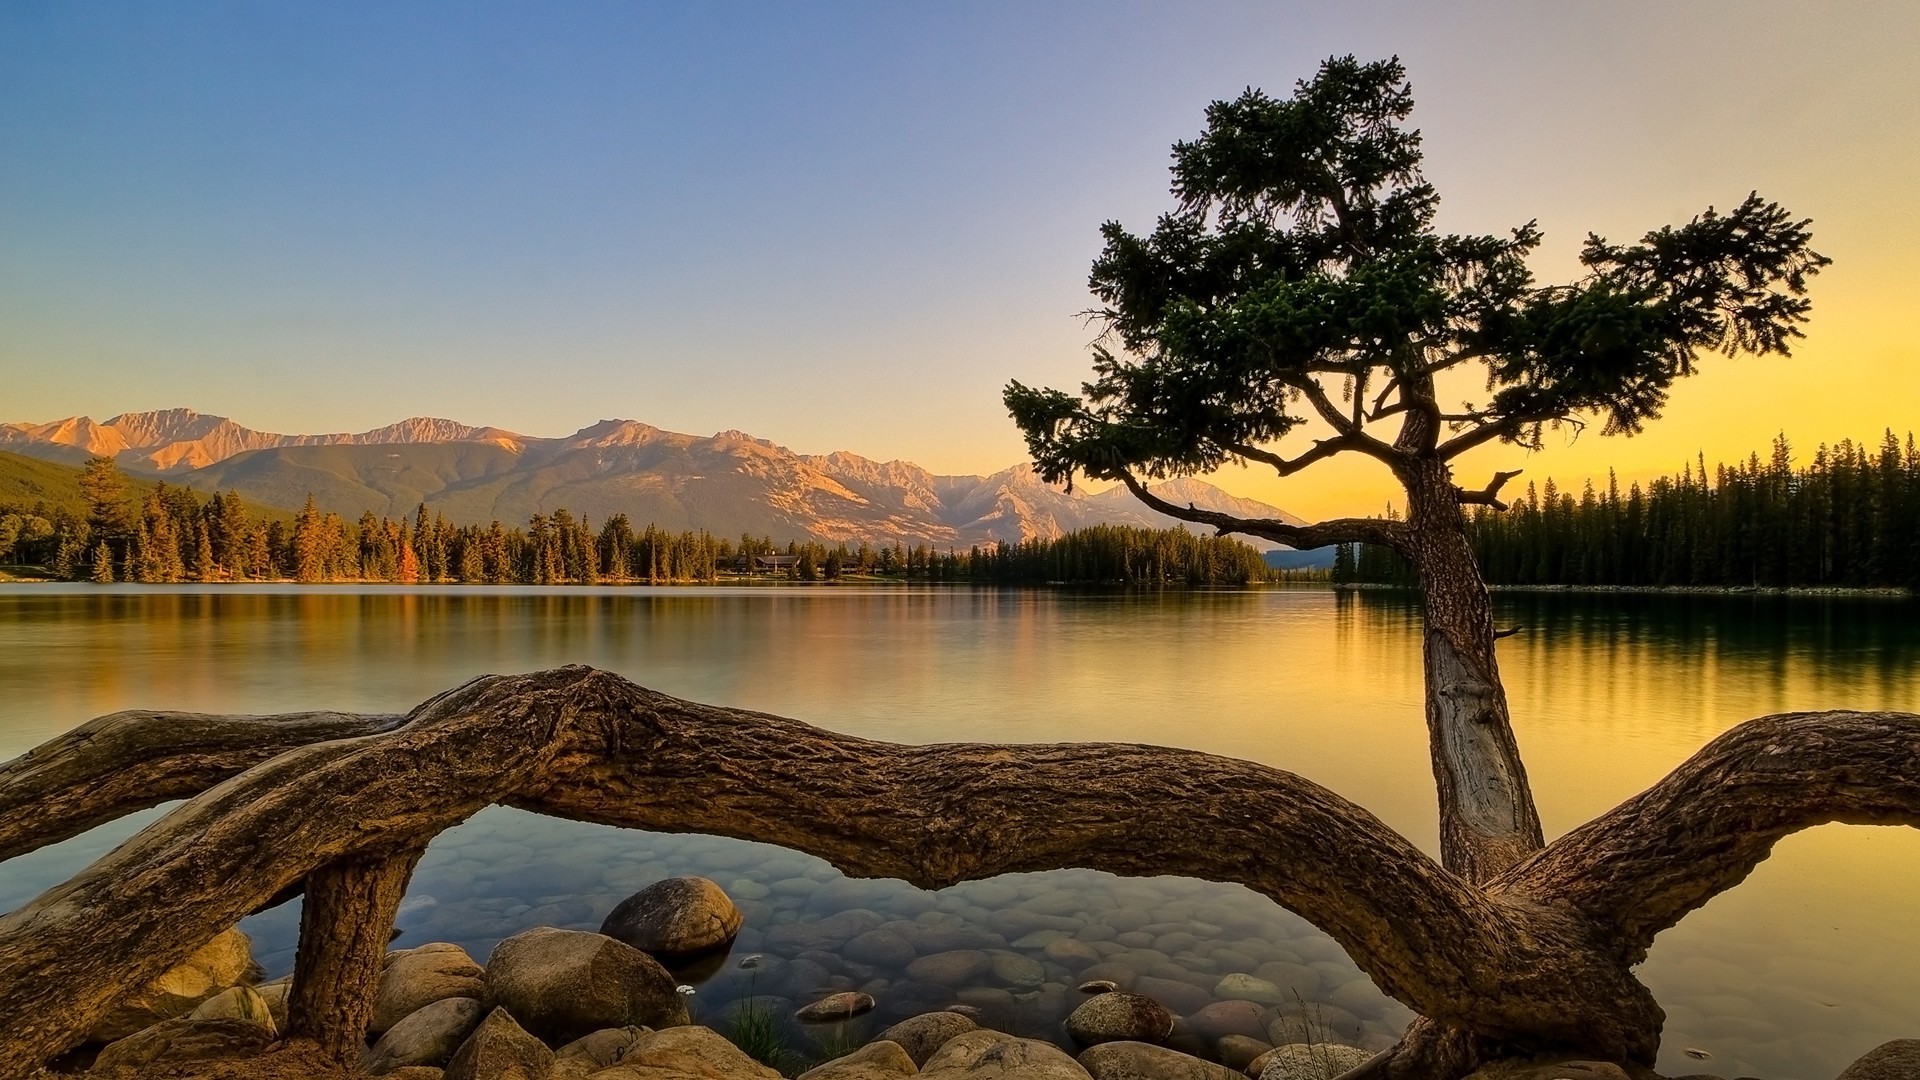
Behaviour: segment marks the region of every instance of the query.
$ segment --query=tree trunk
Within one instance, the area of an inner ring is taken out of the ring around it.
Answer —
[[[1488,592],[1465,532],[1465,521],[1449,466],[1438,459],[1414,458],[1403,475],[1410,502],[1405,555],[1415,570],[1423,600],[1425,708],[1440,811],[1442,864],[1471,881],[1483,883],[1541,848],[1544,836],[1511,723],[1495,654],[1495,631]]]
[[[311,873],[307,878],[293,984],[288,1003],[289,1037],[312,1040],[327,1058],[350,1066],[358,1062],[372,1015],[381,969],[396,912],[412,872],[425,849],[415,848],[389,856],[356,856],[334,862]]]

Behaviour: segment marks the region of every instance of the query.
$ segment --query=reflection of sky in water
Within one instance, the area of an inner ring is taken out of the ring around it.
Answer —
[[[0,756],[10,756],[93,715],[135,705],[209,710],[402,709],[476,673],[589,662],[685,697],[793,715],[844,731],[903,742],[1121,740],[1179,745],[1267,762],[1325,782],[1431,849],[1434,828],[1412,609],[1397,595],[1283,591],[1136,596],[883,589],[745,590],[149,590],[24,586],[0,592]],[[1550,834],[1562,832],[1648,784],[1721,729],[1763,712],[1828,707],[1920,709],[1920,621],[1905,603],[1728,598],[1520,595],[1500,598],[1500,623],[1530,628],[1501,649],[1518,731]],[[1829,827],[1788,839],[1751,879],[1662,936],[1641,972],[1670,1014],[1665,1063],[1671,1071],[1828,1076],[1874,1043],[1920,1034],[1920,922],[1911,904],[1920,840],[1907,830]],[[877,901],[815,860],[739,842],[630,833],[492,809],[440,838],[423,861],[401,921],[402,944],[449,938],[482,956],[497,938],[537,923],[594,928],[613,902],[665,873],[698,873],[746,886],[749,934]],[[948,921],[987,935],[1024,904],[1058,905],[1096,936],[1155,907],[1212,927],[1192,909],[1223,906],[1243,923],[1164,955],[1196,984],[1249,964],[1317,964],[1316,995],[1378,1029],[1394,1015],[1352,982],[1353,968],[1293,916],[1236,886],[1126,882],[1087,872],[1061,872],[958,887],[874,910],[889,919]],[[125,823],[7,864],[0,876],[0,908],[10,908],[81,867],[131,830]],[[297,915],[292,905],[249,921],[263,963],[289,967]],[[712,1009],[744,989],[722,975],[698,999]],[[1021,1007],[1038,1015],[1059,1003],[1022,989]],[[967,988],[987,1005],[1005,985]],[[1714,1052],[1705,1064],[1679,1056],[1686,1046]]]

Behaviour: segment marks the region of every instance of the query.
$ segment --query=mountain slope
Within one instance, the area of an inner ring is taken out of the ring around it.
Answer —
[[[880,462],[847,452],[807,456],[736,430],[704,437],[672,432],[631,420],[605,420],[561,439],[537,438],[444,420],[417,418],[354,435],[282,435],[249,430],[225,418],[178,409],[116,416],[102,424],[81,416],[48,424],[0,424],[0,447],[62,462],[108,453],[127,467],[207,492],[232,490],[252,503],[297,508],[311,493],[320,507],[346,516],[410,514],[420,503],[458,523],[523,523],[532,515],[565,508],[596,523],[621,513],[637,526],[706,530],[719,535],[954,547],[1042,538],[1101,523],[1160,528],[1176,525],[1118,489],[1091,496],[1042,483],[1029,464],[985,476],[940,476],[907,461]],[[1248,516],[1298,521],[1276,508],[1232,496],[1202,481],[1182,478],[1153,487],[1169,501]]]

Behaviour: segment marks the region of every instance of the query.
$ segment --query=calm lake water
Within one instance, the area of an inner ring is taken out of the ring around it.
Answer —
[[[1110,595],[891,588],[622,589],[179,587],[0,585],[0,758],[7,758],[99,714],[134,706],[228,712],[399,711],[474,675],[588,662],[681,697],[791,715],[834,730],[903,742],[1121,740],[1184,746],[1289,768],[1357,800],[1432,852],[1435,816],[1420,700],[1417,614],[1404,596],[1303,590]],[[613,830],[492,808],[438,838],[421,864],[400,917],[401,945],[452,939],[480,958],[501,938],[536,924],[595,929],[614,902],[662,876],[697,872],[728,887],[748,917],[741,941],[717,969],[690,972],[698,1018],[716,1023],[746,994],[804,1002],[830,988],[871,988],[883,1009],[846,1030],[796,1032],[796,1039],[848,1040],[900,1013],[962,1000],[1034,1036],[1055,1037],[1079,973],[1055,942],[1073,938],[1186,1014],[1206,1005],[1220,977],[1242,972],[1297,993],[1343,1040],[1383,1046],[1408,1018],[1379,995],[1330,940],[1262,897],[1237,886],[1174,878],[1122,879],[1083,870],[1003,877],[928,894],[891,881],[849,881],[818,860],[758,844]],[[1530,628],[1500,647],[1516,724],[1549,835],[1558,835],[1639,790],[1728,726],[1767,712],[1842,707],[1920,710],[1920,608],[1904,601],[1735,597],[1511,595],[1500,597],[1501,623]],[[1825,1080],[1879,1041],[1920,1035],[1920,837],[1911,830],[1829,826],[1786,839],[1750,879],[1660,937],[1641,973],[1670,1014],[1662,1070]],[[0,910],[10,910],[108,850],[159,809],[0,866]],[[885,925],[922,953],[960,950],[981,956],[906,971],[903,955],[850,962],[839,949],[849,935]],[[258,957],[274,975],[291,969],[296,903],[247,920]],[[1188,1036],[1197,1049],[1246,1020],[1225,1017]],[[768,958],[750,971],[737,964],[750,951]]]

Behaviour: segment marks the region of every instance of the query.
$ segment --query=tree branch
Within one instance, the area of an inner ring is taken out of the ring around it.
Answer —
[[[1629,961],[1638,963],[1656,935],[1713,897],[1743,880],[1785,835],[1828,822],[1920,826],[1920,715],[1904,713],[1825,712],[1782,714],[1746,721],[1718,737],[1648,790],[1564,836],[1493,883],[1493,888],[1561,897],[1598,920],[1621,927],[1634,950]]]
[[[1498,494],[1505,484],[1521,474],[1523,470],[1497,471],[1490,482],[1482,489],[1471,491],[1464,489],[1457,489],[1457,501],[1463,505],[1486,505],[1502,511],[1508,510],[1508,504],[1498,499]]]
[[[1270,465],[1281,478],[1292,475],[1319,461],[1337,454],[1353,447],[1353,442],[1348,436],[1337,436],[1331,439],[1315,440],[1312,448],[1289,460],[1274,452],[1247,444],[1221,442],[1223,447],[1238,455]]]
[[[174,799],[191,796],[291,748],[322,741],[380,733],[397,727],[407,718],[399,714],[360,715],[329,712],[305,712],[266,716],[232,716],[134,710],[101,716],[0,766],[0,862],[10,859],[136,811]]]
[[[1129,472],[1120,477],[1132,493],[1146,505],[1168,516],[1213,527],[1222,535],[1233,533],[1258,536],[1302,551],[1341,543],[1371,543],[1404,550],[1409,538],[1404,523],[1374,518],[1347,518],[1306,525],[1296,525],[1275,519],[1250,519],[1173,503],[1154,494]]]

